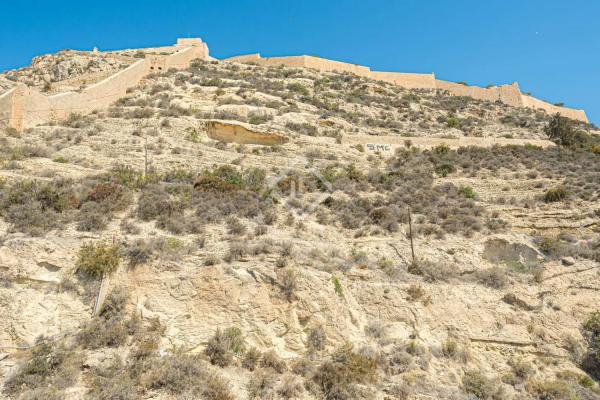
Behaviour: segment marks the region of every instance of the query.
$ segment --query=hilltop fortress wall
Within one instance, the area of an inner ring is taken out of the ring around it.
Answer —
[[[367,76],[372,79],[379,80],[394,84],[410,89],[418,89],[422,88],[429,89],[436,89],[436,83],[435,76],[433,73],[429,74],[405,73],[387,72],[369,72],[371,73]]]
[[[0,96],[0,123],[20,131],[44,122],[66,119],[72,113],[86,114],[96,110],[101,110],[107,108],[117,100],[125,96],[127,89],[136,85],[148,74],[167,70],[171,68],[180,69],[188,68],[193,59],[208,59],[208,48],[200,39],[179,39],[177,45],[172,47],[169,55],[161,55],[149,54],[127,68],[112,75],[105,79],[78,92],[67,92],[49,96],[41,93],[36,89],[22,85]]]
[[[192,60],[197,59],[210,60],[208,46],[199,39],[178,39],[176,45],[163,47],[140,49],[134,50],[145,53],[145,58],[141,59],[123,70],[79,91],[70,91],[52,95],[40,93],[37,89],[21,85],[0,95],[0,126],[6,126],[21,130],[46,122],[64,119],[73,113],[85,114],[97,110],[105,109],[126,94],[127,89],[135,86],[148,74],[174,69],[184,69],[189,67]],[[263,58],[258,54],[250,54],[227,59],[226,61],[253,63],[264,66],[284,66],[294,68],[310,68],[320,71],[334,71],[351,73],[363,77],[387,82],[411,89],[435,89],[445,91],[451,95],[464,96],[487,101],[500,101],[513,107],[528,107],[545,111],[551,114],[558,113],[571,119],[588,122],[585,111],[556,106],[521,93],[518,84],[507,85],[487,88],[465,85],[436,79],[434,73],[428,74],[386,72],[371,71],[369,67],[304,55],[300,56]],[[117,52],[105,53],[115,57],[125,57]],[[86,76],[77,78],[85,82]]]
[[[528,95],[522,95],[523,106],[543,110],[551,114],[559,113],[564,116],[572,119],[581,121],[588,122],[587,116],[583,110],[572,109],[564,107],[560,107],[540,100]]]
[[[0,127],[14,126],[12,122],[11,123],[12,111],[13,97],[15,93],[15,89],[14,88],[0,95]]]
[[[259,53],[228,58],[226,61],[245,63],[252,63],[263,66],[284,66],[294,68],[312,68],[316,70],[329,72],[333,71],[354,73],[359,76],[391,83],[410,89],[437,89],[445,91],[452,95],[459,96],[465,96],[486,101],[500,101],[508,105],[516,107],[526,107],[543,110],[551,114],[558,113],[566,117],[579,121],[588,122],[587,116],[583,110],[579,110],[556,106],[533,97],[522,94],[517,83],[509,85],[495,86],[488,88],[484,88],[440,80],[436,79],[434,74],[421,74],[371,71],[369,67],[353,64],[329,60],[311,56],[301,56],[262,58]]]

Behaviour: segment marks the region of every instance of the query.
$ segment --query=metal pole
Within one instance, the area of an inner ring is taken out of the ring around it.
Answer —
[[[408,211],[409,233],[410,243],[411,247],[412,263],[415,264],[415,257],[413,239],[412,228],[412,224],[411,211],[410,206],[407,207]]]

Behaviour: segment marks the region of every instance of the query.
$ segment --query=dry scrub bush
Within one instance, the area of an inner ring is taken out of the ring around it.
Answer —
[[[313,380],[322,393],[325,399],[349,399],[353,398],[353,386],[356,384],[363,384],[376,382],[377,376],[377,360],[368,356],[362,355],[354,351],[352,345],[347,344],[335,352],[330,361],[326,361],[318,367],[313,377]]]
[[[242,363],[242,367],[251,371],[254,371],[256,368],[260,359],[261,355],[260,351],[253,347],[251,347],[245,352],[244,357]]]
[[[241,332],[238,328],[232,327],[223,331],[219,328],[214,335],[209,341],[204,352],[209,358],[212,364],[224,367],[230,364],[233,360],[233,354],[240,355],[245,351],[245,342]]]
[[[104,347],[117,347],[126,343],[128,337],[138,332],[140,322],[136,314],[127,319],[124,314],[129,295],[126,289],[122,287],[116,287],[108,295],[99,314],[86,323],[77,334],[77,343],[87,349],[96,349]]]
[[[141,380],[145,387],[149,389],[163,391],[180,398],[188,396],[208,400],[235,400],[229,389],[228,382],[219,375],[211,371],[198,356],[182,354],[174,354],[168,356],[156,359],[149,370],[143,373]]]
[[[541,251],[548,257],[552,259],[559,259],[568,256],[587,259],[596,261],[600,261],[600,240],[596,239],[590,239],[583,241],[576,238],[570,238],[562,234],[555,236],[545,236],[535,238],[535,241]]]
[[[15,373],[7,377],[2,392],[8,396],[23,396],[19,398],[42,399],[59,399],[64,398],[64,390],[76,383],[79,372],[81,361],[75,352],[58,343],[41,342],[36,344],[29,352],[28,356],[18,367]]]
[[[488,287],[496,289],[501,289],[505,287],[508,282],[507,273],[505,269],[498,267],[491,267],[491,268],[480,270],[475,273],[476,280],[481,284]]]
[[[287,370],[287,366],[284,360],[282,360],[272,349],[271,351],[263,353],[260,360],[260,366],[263,368],[269,368],[275,371],[280,374]]]
[[[268,399],[274,397],[274,388],[277,381],[277,376],[271,369],[257,369],[252,374],[246,386],[248,393],[250,399]]]
[[[593,312],[583,325],[584,333],[588,343],[588,350],[582,362],[582,368],[597,380],[600,380],[600,311]]]
[[[72,207],[69,201],[69,191],[72,183],[65,181],[55,181],[48,183],[41,183],[34,181],[20,181],[2,190],[0,194],[0,211],[3,217],[12,225],[12,229],[30,234],[34,236],[39,236],[52,229],[58,228],[65,219],[67,210]]]
[[[385,326],[381,321],[377,320],[372,320],[374,321],[370,321],[365,327],[364,330],[366,335],[373,338],[378,339],[384,339],[386,335],[386,328]]]
[[[443,356],[449,358],[465,363],[470,359],[470,355],[467,349],[466,349],[453,339],[448,339],[442,343],[441,350]]]
[[[463,389],[466,393],[475,395],[480,400],[503,400],[503,393],[496,381],[489,378],[477,370],[471,370],[466,372],[463,378]]]
[[[325,331],[321,325],[319,325],[310,330],[307,339],[308,341],[307,346],[310,351],[322,351],[325,347],[326,340],[326,335]]]
[[[295,290],[297,289],[298,283],[298,274],[295,270],[291,269],[286,269],[282,271],[281,284],[281,289],[284,295],[288,301],[291,301],[294,295]]]
[[[534,379],[527,382],[526,388],[529,393],[533,395],[538,399],[567,400],[576,399],[574,390],[569,383],[561,380],[547,380],[543,381]]]
[[[349,200],[331,197],[323,202],[321,209],[327,209],[337,217],[330,220],[348,229],[357,229],[370,224],[377,225],[391,232],[399,231],[399,224],[407,224],[409,206],[416,219],[414,230],[418,233],[442,235],[448,233],[469,236],[484,229],[485,211],[471,199],[467,198],[452,183],[435,184],[434,177],[436,168],[446,162],[447,155],[428,152],[423,153],[400,149],[386,170],[371,169],[366,176],[352,165],[342,167],[332,167],[321,171],[326,180],[333,185],[333,189],[343,191],[349,196]],[[426,229],[432,225],[435,229]]]
[[[94,179],[77,182],[71,180],[60,179],[50,182],[24,181],[18,182],[3,190],[0,196],[0,212],[11,225],[13,229],[36,236],[41,235],[52,229],[59,228],[64,224],[74,220],[78,220],[78,229],[88,231],[103,229],[108,221],[112,218],[114,212],[125,208],[131,202],[131,194],[120,185],[111,183],[99,183]]]
[[[277,393],[284,399],[293,399],[298,398],[302,395],[304,391],[304,387],[302,379],[292,374],[287,374],[283,375],[277,388],[276,389]]]
[[[422,276],[426,282],[446,282],[455,276],[455,271],[449,266],[444,263],[436,263],[426,260],[419,260],[409,264],[407,269],[409,273]]]

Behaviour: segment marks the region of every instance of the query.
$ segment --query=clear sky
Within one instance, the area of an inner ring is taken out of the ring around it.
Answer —
[[[479,85],[519,82],[523,91],[550,102],[564,102],[567,106],[585,109],[591,121],[600,126],[600,1],[596,0],[343,0],[245,0],[145,1],[87,0],[69,1],[3,0],[0,7],[0,71],[28,65],[33,56],[65,49],[117,49],[172,44],[177,37],[200,37],[208,43],[212,55],[219,58],[259,51],[264,56],[308,54],[370,66],[373,70],[411,72],[435,72],[437,78]]]

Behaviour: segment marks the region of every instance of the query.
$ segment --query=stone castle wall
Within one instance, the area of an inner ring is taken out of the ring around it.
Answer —
[[[543,101],[527,95],[522,95],[522,98],[524,106],[536,109],[540,109],[550,114],[554,114],[559,113],[564,116],[575,120],[586,121],[587,123],[587,116],[583,110],[579,110],[556,106],[552,104]]]
[[[13,126],[14,125],[11,120],[12,115],[12,111],[13,97],[15,93],[16,88],[14,88],[0,95],[0,127],[4,128],[5,127]]]
[[[193,59],[210,59],[207,45],[199,39],[177,39],[177,44],[173,46],[145,49],[139,49],[147,55],[127,68],[77,92],[71,91],[52,95],[44,94],[33,88],[20,86],[0,95],[0,126],[12,127],[20,131],[45,122],[64,119],[73,113],[85,114],[97,110],[105,109],[126,94],[127,89],[136,86],[147,74],[165,71],[171,68],[178,69],[187,69]],[[310,56],[301,56],[262,58],[258,53],[228,58],[226,61],[253,63],[264,66],[284,66],[294,68],[310,68],[320,71],[334,71],[352,73],[363,77],[387,82],[411,89],[437,89],[447,91],[450,95],[464,96],[487,101],[500,101],[511,106],[536,108],[552,114],[558,113],[571,119],[588,122],[585,111],[556,106],[533,97],[521,94],[518,84],[486,88],[465,85],[436,79],[434,74],[420,74],[371,71],[369,67]]]
[[[0,96],[0,120],[6,121],[6,126],[12,127],[20,131],[46,122],[66,119],[73,113],[86,114],[96,110],[106,109],[117,100],[125,96],[127,89],[136,86],[148,74],[170,69],[184,69],[189,67],[192,60],[197,59],[208,59],[208,47],[198,39],[185,39],[172,48],[176,51],[168,55],[148,55],[143,59],[97,83],[85,88],[79,92],[67,92],[49,96],[41,93],[36,89],[22,85]]]
[[[413,89],[423,88],[430,89],[435,89],[436,85],[435,74],[398,73],[392,72],[370,72],[369,78],[383,81],[401,86],[406,88]]]
[[[587,116],[583,110],[579,110],[556,106],[538,99],[522,94],[517,83],[486,88],[465,85],[436,79],[434,74],[419,74],[370,71],[369,67],[329,60],[311,56],[299,56],[264,58],[257,53],[228,58],[226,61],[245,63],[253,63],[263,66],[284,66],[294,68],[311,68],[321,71],[328,71],[348,72],[364,77],[387,82],[410,89],[438,89],[446,91],[451,95],[464,96],[486,101],[500,101],[508,105],[516,107],[528,107],[542,110],[551,114],[559,113],[563,116],[579,121],[588,122]]]

